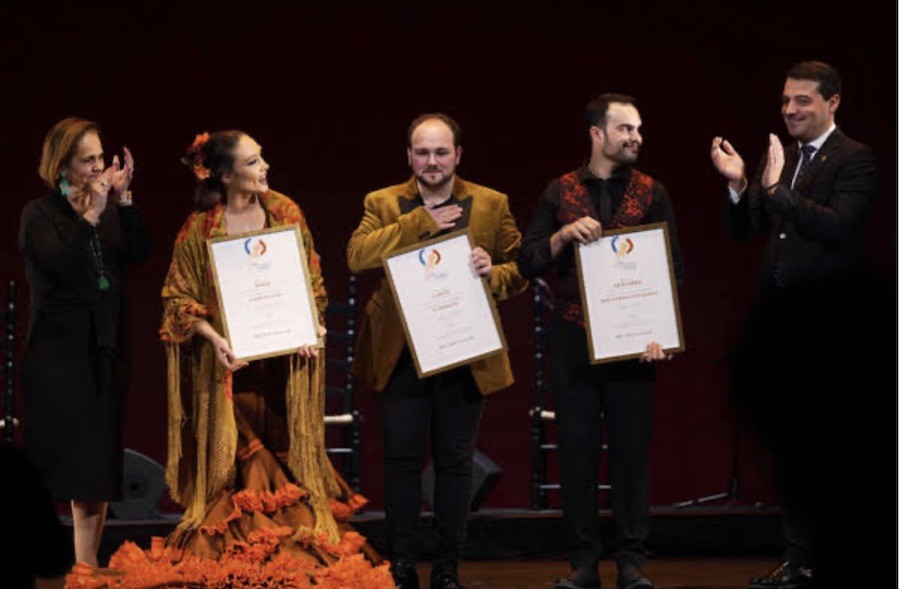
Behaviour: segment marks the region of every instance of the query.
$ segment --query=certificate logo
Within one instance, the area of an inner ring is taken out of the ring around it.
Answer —
[[[248,260],[250,267],[256,270],[269,270],[271,264],[264,257],[267,251],[267,244],[261,239],[257,237],[248,237],[243,244],[243,248]]]
[[[628,270],[632,270],[636,269],[636,263],[626,261],[626,257],[634,250],[634,244],[631,239],[627,237],[623,239],[619,234],[611,240],[611,248],[615,255],[615,267],[618,268]]]
[[[418,258],[421,264],[424,268],[424,275],[426,279],[437,278],[443,278],[447,274],[442,272],[438,273],[437,269],[442,259],[442,257],[439,250],[435,248],[421,248],[418,253]]]
[[[262,239],[250,237],[245,240],[244,245],[244,250],[249,257],[253,259],[257,259],[263,256],[267,252],[267,247],[265,243]]]

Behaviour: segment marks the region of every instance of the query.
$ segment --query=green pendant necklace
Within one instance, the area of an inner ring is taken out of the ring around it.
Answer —
[[[101,245],[98,233],[95,226],[90,242],[90,249],[94,262],[95,268],[98,274],[97,285],[98,289],[102,292],[107,292],[110,288],[110,282],[106,275],[102,255]]]

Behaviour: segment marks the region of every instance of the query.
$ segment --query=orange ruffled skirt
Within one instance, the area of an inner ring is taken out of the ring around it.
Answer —
[[[95,568],[79,562],[66,577],[66,587],[73,589],[143,589],[168,587],[253,588],[381,589],[394,587],[388,566],[347,521],[352,514],[366,503],[366,499],[353,491],[337,476],[343,492],[341,498],[331,500],[331,508],[340,530],[340,541],[333,545],[326,537],[313,535],[315,516],[306,503],[308,495],[300,482],[291,480],[281,458],[287,450],[287,435],[279,395],[263,393],[234,393],[235,413],[238,431],[238,479],[234,489],[223,490],[208,506],[202,526],[191,530],[177,530],[166,538],[155,537],[147,551],[130,542],[124,543],[111,558],[107,568]]]

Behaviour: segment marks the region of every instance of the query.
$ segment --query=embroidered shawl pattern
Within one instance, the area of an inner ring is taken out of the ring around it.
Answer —
[[[178,529],[193,529],[202,522],[208,502],[235,481],[236,471],[237,432],[231,396],[232,374],[217,362],[213,346],[203,337],[192,337],[195,323],[205,319],[221,334],[223,330],[206,244],[207,239],[226,235],[224,208],[220,203],[210,210],[191,214],[176,237],[172,261],[162,290],[163,314],[160,336],[166,347],[168,370],[168,454],[166,478],[173,499],[186,508]],[[322,354],[310,360],[294,355],[284,357],[290,368],[285,390],[290,443],[287,466],[310,494],[310,504],[316,516],[316,532],[324,532],[335,542],[338,538],[337,527],[330,510],[330,499],[341,494],[324,447],[324,359]],[[294,224],[299,226],[320,321],[323,325],[327,300],[319,259],[303,214],[291,199],[272,190],[259,197],[270,227]]]

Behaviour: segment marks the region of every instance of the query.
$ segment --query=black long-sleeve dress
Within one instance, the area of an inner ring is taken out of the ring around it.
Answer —
[[[24,255],[30,294],[28,334],[23,373],[25,449],[42,474],[49,490],[57,501],[115,501],[121,497],[123,451],[123,404],[129,374],[129,354],[124,323],[123,272],[126,265],[145,259],[150,251],[149,235],[136,206],[117,206],[112,197],[96,228],[81,218],[58,191],[28,202],[22,213],[18,245]],[[109,286],[103,290],[99,270],[101,265]]]

